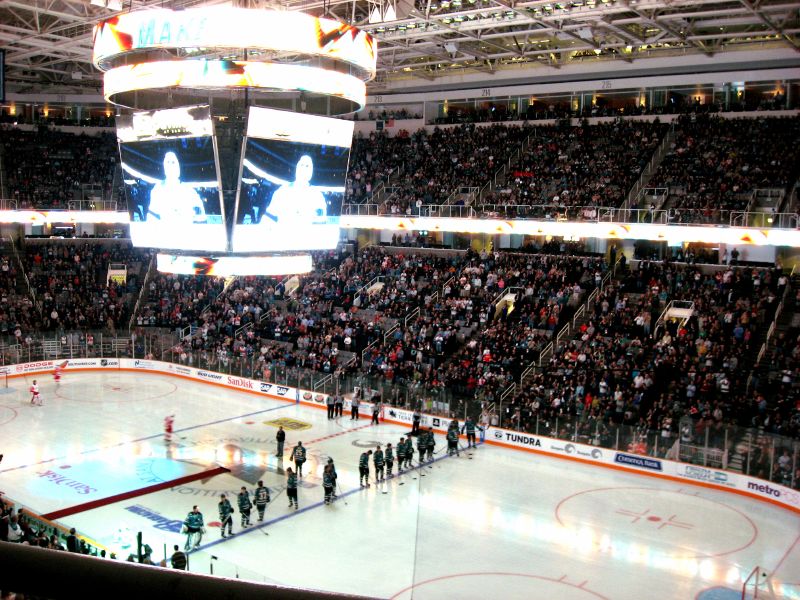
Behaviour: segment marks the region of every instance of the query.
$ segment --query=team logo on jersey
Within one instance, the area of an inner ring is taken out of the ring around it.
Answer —
[[[283,417],[263,422],[263,423],[277,428],[278,427],[283,426],[285,430],[298,431],[309,429],[313,426],[309,423],[287,417]]]

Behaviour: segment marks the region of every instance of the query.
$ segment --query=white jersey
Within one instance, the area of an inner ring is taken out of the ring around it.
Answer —
[[[326,222],[327,212],[327,206],[323,194],[316,187],[291,184],[285,184],[274,193],[266,213],[267,218],[263,220],[272,223],[274,218],[278,224],[300,226]]]
[[[32,396],[37,397],[39,396],[39,388],[38,384],[34,384],[30,386],[30,391],[32,395]]]

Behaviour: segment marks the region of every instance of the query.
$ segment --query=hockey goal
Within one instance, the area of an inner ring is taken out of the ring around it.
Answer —
[[[743,583],[742,589],[741,600],[773,600],[777,597],[774,591],[772,583],[772,578],[768,572],[759,566],[756,566],[750,573]]]

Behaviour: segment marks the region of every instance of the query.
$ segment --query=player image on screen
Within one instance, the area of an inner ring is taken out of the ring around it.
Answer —
[[[248,119],[247,134],[243,147],[240,185],[232,235],[233,252],[318,250],[335,248],[339,240],[339,220],[345,189],[346,175],[354,123],[349,121],[256,107],[251,107]]]
[[[226,240],[213,140],[212,136],[200,136],[127,142],[120,143],[121,162],[131,222],[131,234],[134,245],[193,250],[225,250]]]
[[[150,201],[145,220],[154,219],[179,223],[193,222],[201,223],[206,221],[205,209],[202,199],[191,183],[182,183],[180,179],[180,165],[179,160],[175,152],[169,151],[164,154],[163,166],[165,176],[164,180],[156,183],[150,193]]]
[[[349,148],[273,140],[248,139],[246,145],[234,248],[240,250],[320,249],[335,246],[338,241],[338,221],[344,194],[344,184]]]

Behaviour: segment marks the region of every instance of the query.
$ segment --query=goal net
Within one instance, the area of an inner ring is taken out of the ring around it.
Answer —
[[[766,570],[757,565],[750,573],[743,583],[742,589],[741,600],[773,600],[777,597],[774,591],[772,583],[772,578]]]

